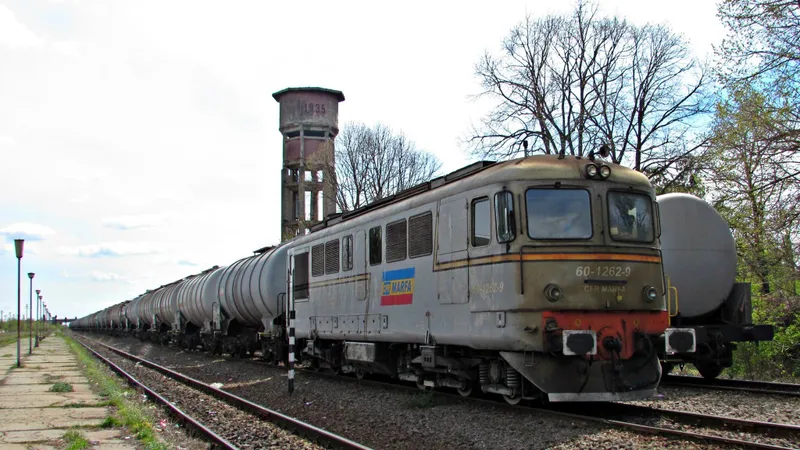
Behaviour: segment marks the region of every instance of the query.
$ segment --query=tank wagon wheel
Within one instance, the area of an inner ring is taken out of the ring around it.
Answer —
[[[360,380],[364,378],[365,374],[365,373],[362,369],[358,368],[355,369],[355,374],[357,378],[358,379]]]
[[[504,400],[509,404],[511,405],[515,405],[519,404],[522,399],[522,396],[513,396],[503,395]]]
[[[464,380],[459,388],[457,388],[457,392],[463,397],[468,397],[472,395],[473,391],[473,384],[472,382],[468,380]]]
[[[416,380],[416,385],[419,389],[424,391],[428,390],[428,387],[424,385],[424,379],[420,377]]]
[[[694,365],[702,377],[706,379],[715,379],[721,374],[724,369],[721,365],[715,363],[709,362],[695,362]]]

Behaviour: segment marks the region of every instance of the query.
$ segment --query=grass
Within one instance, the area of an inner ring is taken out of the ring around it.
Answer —
[[[51,392],[73,392],[74,390],[73,386],[71,384],[63,382],[57,382],[48,390]]]
[[[115,417],[113,416],[109,416],[100,424],[101,428],[113,428],[118,427],[123,425],[121,421]]]
[[[1,356],[4,358],[9,357],[11,357],[14,355],[10,354],[5,354]]]
[[[100,392],[108,398],[107,403],[117,408],[113,416],[106,418],[102,426],[107,428],[121,426],[127,427],[148,450],[168,450],[168,446],[158,440],[153,430],[153,419],[145,410],[143,406],[136,403],[135,399],[139,397],[138,393],[123,382],[101,363],[91,356],[83,347],[68,336],[63,337],[79,361],[79,365],[83,367],[84,372],[91,382],[98,386]]]
[[[76,430],[71,430],[67,432],[61,437],[66,441],[67,446],[65,450],[80,450],[84,449],[89,448],[89,442],[83,435],[83,434]]]

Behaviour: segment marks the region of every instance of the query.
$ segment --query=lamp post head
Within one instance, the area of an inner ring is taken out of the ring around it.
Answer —
[[[43,297],[42,295],[38,295],[38,299],[41,301]]]
[[[14,242],[15,244],[16,258],[21,259],[23,256],[24,239],[15,239]]]
[[[35,290],[35,291],[40,298],[41,298],[41,294],[40,296],[41,291],[42,290],[39,289]]]
[[[33,279],[35,275],[35,273],[31,272],[27,274],[29,278],[29,279]]]

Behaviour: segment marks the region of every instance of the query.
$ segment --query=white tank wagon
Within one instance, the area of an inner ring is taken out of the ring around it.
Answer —
[[[235,355],[252,354],[259,349],[268,354],[273,346],[273,340],[282,338],[284,321],[286,283],[285,279],[287,246],[283,245],[275,247],[267,247],[257,250],[253,256],[240,259],[223,270],[219,278],[218,299],[220,307],[219,312],[214,312],[215,323],[219,323],[222,334],[229,337],[220,351]]]
[[[176,313],[179,323],[176,328],[180,330],[186,335],[199,337],[200,334],[212,334],[215,328],[212,323],[212,309],[217,300],[216,294],[218,290],[219,278],[225,267],[214,266],[196,275],[190,277],[177,288],[177,305],[178,313]]]
[[[736,342],[772,340],[773,328],[768,325],[753,325],[752,320],[751,291],[750,283],[736,283],[737,267],[737,257],[735,241],[728,224],[710,204],[698,197],[682,193],[672,193],[657,197],[661,221],[661,247],[665,275],[669,286],[677,292],[676,301],[670,304],[671,325],[678,328],[690,328],[695,332],[697,344],[696,352],[689,354],[668,351],[662,358],[666,369],[671,369],[674,365],[689,362],[693,363],[704,377],[713,378],[719,375],[724,368],[732,365],[732,352],[736,347]]]

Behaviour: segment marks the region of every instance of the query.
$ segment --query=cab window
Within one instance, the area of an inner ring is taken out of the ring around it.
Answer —
[[[590,196],[588,190],[561,188],[557,189],[541,188],[531,188],[526,191],[527,229],[529,237],[533,239],[589,239],[593,236]]]
[[[655,237],[651,198],[647,195],[628,192],[612,192],[608,192],[609,228],[611,238],[617,241],[640,242],[646,243],[653,242]]]
[[[471,240],[472,246],[476,247],[488,245],[491,241],[491,231],[490,224],[491,216],[489,199],[485,197],[472,201],[472,214],[471,221],[472,225]]]

